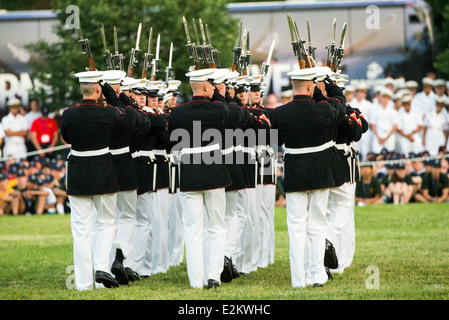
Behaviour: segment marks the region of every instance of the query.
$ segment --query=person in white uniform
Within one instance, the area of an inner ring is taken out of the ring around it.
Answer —
[[[371,118],[373,111],[373,104],[366,99],[367,93],[367,86],[365,83],[361,83],[355,87],[355,95],[351,102],[351,107],[359,109],[363,116],[370,125],[371,122]],[[369,129],[362,137],[358,142],[354,142],[354,146],[359,152],[361,159],[366,159],[367,154],[371,151],[372,139],[372,133]]]
[[[438,151],[441,146],[445,146],[447,141],[448,120],[446,116],[443,111],[445,100],[439,97],[436,102],[436,110],[425,115],[424,121],[423,140],[423,146],[424,150],[428,151],[431,156],[438,155]]]
[[[409,95],[402,98],[403,111],[399,114],[398,128],[397,132],[398,136],[400,152],[407,157],[411,153],[417,154],[423,152],[422,140],[421,135],[423,127],[423,122],[421,114],[412,110],[411,105],[412,97]]]
[[[398,117],[397,111],[393,107],[389,106],[391,99],[393,95],[392,91],[386,88],[383,88],[379,97],[380,103],[371,118],[371,126],[373,134],[372,149],[373,153],[379,154],[382,150],[384,148],[391,152],[395,150],[395,133],[397,129]]]
[[[9,112],[2,120],[1,123],[5,134],[4,141],[3,153],[3,157],[13,157],[18,161],[22,159],[26,158],[27,150],[25,140],[28,133],[28,129],[27,124],[25,117],[19,114],[19,109],[21,103],[19,99],[13,99],[8,102]]]

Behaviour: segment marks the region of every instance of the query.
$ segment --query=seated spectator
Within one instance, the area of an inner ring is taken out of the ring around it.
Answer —
[[[56,162],[51,165],[51,173],[54,178],[53,185],[52,189],[55,195],[57,200],[56,209],[58,214],[63,214],[70,211],[68,207],[68,197],[66,192],[65,183],[65,176],[64,172],[65,168],[64,165],[58,162]]]
[[[386,164],[385,166],[386,170],[386,174],[379,177],[378,178],[382,194],[382,198],[385,203],[392,203],[393,201],[393,197],[391,191],[392,190],[388,188],[389,183],[391,180],[395,171],[394,165],[390,164]]]
[[[28,179],[26,174],[23,170],[19,170],[16,174],[16,178],[12,180],[13,182],[13,190],[10,194],[12,198],[11,201],[11,210],[13,215],[17,215],[25,213],[26,208],[25,203],[22,196],[22,192],[26,191],[28,187]]]
[[[362,206],[369,204],[380,204],[384,203],[381,197],[382,193],[380,185],[378,179],[373,175],[372,170],[373,170],[372,165],[365,165],[361,167],[361,174],[360,181],[357,182],[356,186],[355,197],[355,201],[357,205]]]
[[[10,194],[12,190],[12,188],[9,183],[9,179],[7,174],[3,173],[0,173],[0,216],[7,215],[11,213],[12,207],[12,198]]]
[[[44,213],[46,201],[48,194],[43,188],[44,183],[42,179],[39,178],[35,175],[30,175],[27,179],[25,173],[17,173],[18,178],[24,176],[27,182],[25,185],[19,178],[16,190],[12,192],[13,198],[13,214],[36,214],[40,215]]]
[[[405,204],[409,202],[414,192],[414,184],[411,178],[411,176],[406,174],[405,166],[402,162],[401,164],[395,165],[395,169],[393,174],[388,181],[388,186],[389,192],[392,196],[394,204]]]
[[[430,173],[423,176],[422,184],[421,189],[421,194],[415,196],[415,200],[418,202],[433,202],[440,203],[445,202],[449,200],[449,179],[446,174],[441,173],[441,165],[439,160],[432,160],[431,163],[432,168]]]
[[[45,208],[44,209],[48,214],[52,214],[56,212],[56,208],[57,200],[56,196],[53,190],[55,182],[53,181],[55,181],[54,177],[50,174],[45,174],[45,176],[44,181],[43,179],[44,184],[42,189],[48,194],[46,198]]]

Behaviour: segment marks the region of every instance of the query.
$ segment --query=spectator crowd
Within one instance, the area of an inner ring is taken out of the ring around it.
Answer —
[[[62,155],[48,149],[54,148],[60,140],[58,123],[55,116],[50,114],[48,106],[39,104],[37,100],[31,100],[29,108],[24,107],[19,99],[8,100],[8,113],[2,117],[0,124],[0,143],[2,147],[0,153],[0,216],[9,215],[55,213],[63,214],[71,211],[70,210],[65,189],[65,160]]]
[[[362,81],[346,86],[345,93],[348,104],[360,110],[370,125],[370,129],[354,144],[359,153],[361,164],[360,172],[361,178],[357,183],[355,200],[357,205],[388,203],[401,204],[412,202],[449,202],[449,157],[447,157],[449,124],[449,82],[442,79],[437,79],[434,73],[428,73],[421,82],[407,81],[403,78],[386,78],[381,85],[372,88]],[[44,151],[61,143],[59,130],[58,113],[51,114],[48,106],[32,98],[28,107],[23,106],[20,99],[11,99],[8,103],[8,112],[0,120],[0,216],[7,214],[18,214],[66,213],[70,211],[65,190],[65,157],[53,151]],[[293,99],[293,90],[288,90],[281,93],[279,99],[273,92],[264,96],[264,107],[275,108]],[[282,150],[277,171],[276,206],[285,206],[285,196],[283,190]],[[430,160],[419,160],[423,157],[430,157]]]

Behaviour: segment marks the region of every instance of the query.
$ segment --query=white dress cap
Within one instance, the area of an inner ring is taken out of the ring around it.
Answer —
[[[425,85],[429,85],[433,86],[434,84],[434,80],[428,77],[424,77],[422,80],[422,84]]]
[[[139,79],[135,79],[131,77],[124,77],[121,83],[121,87],[122,91],[128,91],[138,83],[141,81]]]
[[[108,83],[111,84],[120,84],[123,79],[125,78],[126,74],[126,72],[118,70],[109,70],[105,71],[102,77],[103,81]]]
[[[319,67],[315,67],[312,69],[316,69],[316,81],[323,81],[326,77],[328,74],[329,76],[333,74],[332,70],[329,67],[325,66],[321,66]],[[339,80],[340,76],[340,74],[338,78]]]
[[[74,76],[79,78],[79,83],[97,83],[102,80],[102,77],[104,73],[104,71],[83,71],[85,72],[81,72],[74,74],[76,75]]]
[[[227,68],[219,68],[221,69],[217,69],[212,76],[209,76],[209,78],[213,79],[213,83],[215,84],[219,84],[224,82],[224,81],[228,79],[227,77],[229,73],[229,69]]]
[[[238,79],[237,80],[236,85],[249,85],[249,84],[252,80],[252,78],[248,76],[240,76],[236,78]]]
[[[171,80],[167,82],[167,92],[173,91],[177,91],[180,85],[181,85],[181,81],[177,80]]]
[[[237,78],[239,77],[239,73],[236,71],[231,71],[230,73],[229,71],[228,77],[227,75],[228,81],[229,83],[234,84],[237,82]]]
[[[190,81],[208,81],[208,79],[213,79],[212,76],[217,69],[215,68],[205,68],[207,69],[202,69],[189,72],[190,73],[185,74],[185,76],[190,78]]]
[[[301,69],[289,72],[287,75],[291,77],[291,81],[292,80],[313,81],[314,80],[316,76],[316,72],[315,68],[304,68],[306,69]]]

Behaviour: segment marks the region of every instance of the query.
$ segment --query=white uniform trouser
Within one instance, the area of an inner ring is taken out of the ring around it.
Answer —
[[[134,189],[134,191],[124,191],[117,193],[117,211],[116,215],[118,220],[117,225],[117,232],[113,247],[111,254],[113,258],[111,260],[112,263],[115,257],[116,249],[121,249],[125,258],[122,264],[126,267],[129,267],[134,270],[134,250],[136,239],[136,230],[137,226],[136,217],[137,193]]]
[[[326,213],[329,193],[329,189],[318,190],[302,192],[292,192],[286,193],[287,222],[289,237],[289,250],[291,274],[293,287],[305,287],[307,284],[307,278],[310,277],[311,283],[319,283],[324,284],[327,280],[327,275],[325,271],[324,264],[326,222]],[[306,259],[306,250],[310,242],[310,259]]]
[[[348,235],[346,233],[348,229],[349,220],[351,216],[353,197],[351,194],[352,190],[352,184],[346,183],[339,187],[330,188],[329,193],[328,210],[327,208],[328,217],[328,221],[326,234],[326,238],[332,243],[335,248],[339,264],[338,268],[330,270],[333,272],[342,273],[349,258],[350,246]]]
[[[88,196],[69,196],[71,211],[71,225],[73,240],[75,282],[77,290],[89,290],[93,289],[94,282],[93,275],[93,270],[99,271],[109,272],[109,256],[111,251],[117,228],[115,223],[116,221],[115,211],[116,203],[116,194],[104,194],[106,195]],[[94,206],[97,212],[95,221],[93,218],[93,214]],[[95,257],[92,257],[92,252],[94,252]],[[94,233],[93,228],[96,230]]]
[[[256,188],[258,195],[258,201],[260,206],[260,210],[259,214],[260,218],[259,230],[260,242],[260,249],[259,254],[258,267],[264,268],[268,266],[269,260],[271,233],[272,219],[274,219],[274,215],[271,211],[275,209],[272,207],[272,196],[274,196],[274,190],[271,185],[267,185],[261,184]]]
[[[182,263],[184,255],[184,242],[182,226],[182,217],[181,215],[182,211],[181,194],[178,188],[177,192],[172,195],[172,199],[171,204],[169,215],[169,240],[168,244],[169,248],[169,260],[170,266],[176,266]]]
[[[268,264],[274,264],[275,238],[275,232],[274,219],[275,211],[276,185],[272,184],[264,185],[264,198],[266,198],[268,202],[269,225],[269,231],[268,254]]]
[[[244,229],[242,235],[242,254],[243,254],[240,271],[243,273],[249,273],[257,270],[258,260],[260,249],[260,241],[259,226],[260,222],[259,213],[260,215],[256,188],[247,188],[245,191],[245,210],[247,214],[247,217]]]
[[[226,239],[225,254],[228,258],[232,258],[236,250],[236,246],[239,239],[238,236],[238,219],[237,212],[238,208],[239,190],[233,191],[226,191],[226,208],[225,223],[227,228]]]
[[[242,265],[243,254],[242,245],[242,236],[246,222],[247,218],[247,213],[245,209],[245,189],[238,191],[237,210],[237,227],[236,234],[237,240],[235,250],[232,255],[232,259],[238,271],[241,271]]]
[[[164,273],[169,269],[169,251],[168,247],[169,237],[169,213],[171,205],[172,194],[169,194],[168,188],[164,188],[162,189],[158,189],[155,195],[151,214],[152,216],[152,229],[153,235],[152,252],[153,256],[152,261],[152,274]]]
[[[137,196],[136,218],[137,222],[136,235],[136,241],[134,253],[134,257],[135,271],[142,276],[151,276],[152,266],[152,253],[151,255],[153,238],[151,220],[151,208],[154,196],[154,192],[147,192]]]
[[[355,193],[356,183],[351,183],[353,184],[349,184],[350,192],[351,198],[352,196],[350,214],[348,220],[348,222],[346,226],[346,230],[344,230],[344,234],[348,237],[348,240],[346,240],[349,244],[349,249],[348,258],[343,267],[346,268],[350,267],[351,264],[355,253],[355,222],[354,217]]]
[[[204,284],[204,279],[213,279],[220,282],[220,276],[223,269],[226,235],[225,214],[226,203],[225,188],[218,189],[192,192],[181,192],[182,204],[182,217],[184,234],[186,251],[187,271],[191,287],[196,288],[202,288]],[[204,271],[203,243],[203,222],[204,208],[207,215],[207,225],[209,244],[209,251],[207,257],[208,265]]]

